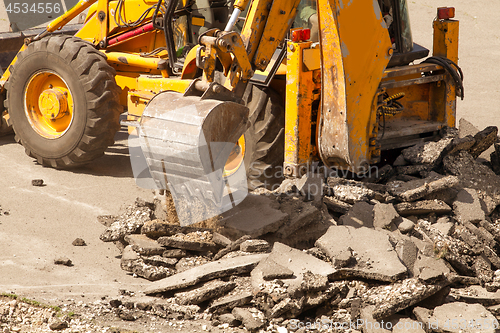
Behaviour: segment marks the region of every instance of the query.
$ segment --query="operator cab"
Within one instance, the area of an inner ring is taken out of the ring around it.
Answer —
[[[387,25],[390,38],[393,46],[394,53],[387,67],[392,67],[406,65],[416,60],[424,58],[428,56],[429,50],[416,43],[413,43],[407,4],[407,0],[378,0],[381,12]],[[311,40],[315,42],[318,41],[318,20],[316,10],[316,1],[312,0],[301,0],[294,23],[294,27],[310,28],[311,32]]]
[[[383,16],[387,26],[394,51],[393,55],[387,67],[391,67],[407,65],[416,60],[424,58],[428,56],[429,50],[413,42],[410,23],[408,8],[406,0],[379,0],[379,5]]]

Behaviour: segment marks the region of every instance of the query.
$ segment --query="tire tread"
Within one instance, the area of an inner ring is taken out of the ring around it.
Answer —
[[[87,103],[87,118],[84,132],[75,148],[70,151],[64,156],[56,158],[47,158],[35,152],[26,141],[18,135],[15,136],[16,141],[22,144],[25,148],[26,154],[35,158],[39,164],[56,168],[69,168],[85,164],[104,154],[108,146],[113,144],[116,132],[120,129],[119,116],[123,109],[119,102],[120,89],[115,80],[115,70],[107,63],[105,55],[95,49],[93,45],[77,37],[61,35],[63,36],[50,36],[32,43],[22,52],[18,54],[18,63],[33,52],[47,51],[58,55],[61,59],[73,68],[84,89]],[[4,105],[9,108],[8,93]],[[9,91],[9,81],[5,87]],[[12,76],[16,72],[11,68]],[[17,125],[14,123],[14,132]]]

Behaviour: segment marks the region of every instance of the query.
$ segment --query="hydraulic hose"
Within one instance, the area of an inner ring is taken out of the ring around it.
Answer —
[[[423,63],[429,63],[436,64],[441,66],[451,75],[454,80],[456,84],[456,96],[459,96],[463,101],[464,96],[463,77],[463,73],[460,67],[455,63],[451,60],[447,58],[434,56],[426,59]]]

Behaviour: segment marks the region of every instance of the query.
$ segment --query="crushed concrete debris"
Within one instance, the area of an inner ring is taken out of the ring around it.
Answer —
[[[137,233],[146,222],[151,220],[152,212],[150,208],[146,206],[141,206],[134,205],[127,207],[125,213],[117,217],[113,223],[100,235],[100,239],[105,242],[118,241],[123,240],[126,235],[130,234]]]
[[[495,126],[490,126],[474,135],[475,144],[469,149],[469,152],[473,158],[477,158],[485,151],[491,146],[498,141],[498,128]]]
[[[429,310],[417,307],[413,311],[417,319],[436,332],[442,331],[447,332],[468,333],[479,332],[497,332],[496,327],[498,327],[498,321],[485,307],[479,304],[468,304],[460,302],[452,302],[437,307],[432,310]],[[442,323],[441,328],[438,324]],[[445,323],[447,323],[445,328]]]
[[[395,227],[394,223],[398,221],[401,218],[394,208],[395,207],[391,204],[376,203],[373,208],[373,227],[376,229],[384,229],[391,230]]]
[[[354,204],[350,210],[345,215],[341,216],[339,220],[339,224],[349,226],[357,228],[365,226],[363,227],[373,228],[373,206],[368,203],[361,201]]]
[[[70,259],[66,257],[59,257],[54,260],[54,264],[58,265],[73,266],[71,259]]]
[[[253,298],[253,293],[249,292],[242,293],[225,297],[213,302],[209,308],[209,312],[217,313],[225,311],[236,307],[243,306],[249,303]]]
[[[218,247],[211,239],[211,235],[208,231],[201,232],[197,231],[192,233],[184,234],[180,233],[173,236],[164,236],[157,239],[157,243],[167,247],[182,249],[191,251],[202,252],[210,251],[215,253]]]
[[[344,202],[333,197],[325,196],[323,199],[324,204],[327,206],[328,210],[329,210],[335,213],[339,213],[344,214],[348,212],[352,207],[352,205],[348,203]]]
[[[85,246],[87,245],[85,241],[81,238],[76,238],[72,243],[73,246]]]
[[[132,246],[132,249],[139,254],[148,256],[153,255],[161,255],[166,250],[159,243],[144,235],[138,234],[132,234],[128,235],[125,235],[124,240],[127,243]]]
[[[267,252],[270,248],[270,246],[268,242],[264,240],[256,239],[253,240],[251,239],[244,241],[240,246],[241,251],[248,252]]]
[[[427,215],[432,213],[437,214],[444,214],[449,213],[453,210],[445,202],[438,200],[421,200],[423,201],[409,202],[403,202],[395,205],[396,210],[401,216],[422,215]]]
[[[331,196],[332,196],[338,200],[351,204],[362,201],[369,201],[373,199],[383,202],[386,198],[385,193],[385,186],[376,184],[353,181],[345,180],[347,179],[328,177],[327,184],[326,193]]]
[[[44,180],[42,179],[33,179],[32,182],[32,186],[34,186],[39,187],[44,186]]]
[[[468,222],[478,223],[480,221],[485,220],[485,214],[482,209],[480,201],[476,191],[472,189],[465,188],[460,191],[457,195],[456,199],[453,205],[455,215],[458,221],[463,223]]]
[[[443,152],[453,140],[452,138],[444,138],[437,142],[429,142],[418,144],[412,147],[403,150],[402,153],[403,156],[406,161],[413,164],[437,164],[442,156]]]
[[[162,318],[176,317],[186,319],[201,317],[211,320],[212,326],[226,330],[239,327],[251,331],[282,332],[304,332],[294,326],[294,320],[305,322],[354,322],[362,318],[365,323],[350,332],[438,332],[432,326],[435,320],[441,321],[473,317],[491,320],[500,314],[500,203],[500,164],[495,172],[495,161],[500,161],[500,145],[495,127],[468,133],[449,129],[442,140],[425,142],[403,150],[393,165],[384,165],[376,176],[358,180],[312,175],[293,180],[285,180],[277,190],[260,189],[251,193],[243,203],[223,214],[217,225],[181,226],[158,206],[169,200],[157,200],[152,204],[138,201],[119,216],[103,216],[98,219],[108,228],[101,236],[102,241],[115,241],[124,248],[120,266],[130,274],[153,281],[141,292],[155,296],[152,302],[131,304],[124,301],[116,307],[116,315],[125,320],[140,320],[137,311],[149,311]],[[495,148],[490,164],[480,162],[481,158]],[[391,323],[391,330],[386,326],[370,327],[368,323]],[[397,323],[413,326],[411,330],[398,330]],[[469,327],[461,332],[476,332]],[[445,332],[459,332],[451,328]]]
[[[255,238],[270,232],[276,232],[288,219],[288,215],[279,209],[279,204],[270,197],[250,194],[237,206],[223,214],[220,223],[224,227],[220,232],[229,238],[235,239],[244,235],[248,235]]]
[[[395,281],[405,276],[407,269],[400,261],[389,239],[389,235],[384,231],[380,231],[364,227],[362,228],[355,228],[348,226],[333,226],[328,229],[327,233],[317,240],[316,246],[322,250],[334,261],[337,256],[343,252],[351,250],[355,258],[355,264],[351,267],[342,268],[332,273],[335,279],[343,279],[353,277],[364,278],[390,282]]]
[[[219,278],[236,274],[243,274],[252,270],[260,261],[268,256],[267,254],[253,254],[255,255],[242,256],[228,259],[224,259],[198,266],[186,271],[177,274],[152,284],[151,287],[144,291],[147,294],[153,294],[162,293],[167,291],[181,289],[197,284],[198,282],[207,281],[215,278]]]
[[[443,161],[445,172],[455,175],[460,178],[460,184],[462,188],[470,188],[475,190],[482,201],[482,206],[488,216],[491,214],[500,202],[500,177],[495,174],[490,168],[478,162],[466,151],[461,151],[455,155],[449,155],[445,157]]]
[[[195,289],[188,291],[176,293],[175,296],[179,301],[177,302],[181,305],[193,304],[197,305],[208,300],[209,300],[223,296],[228,292],[236,287],[236,283],[232,282],[226,282],[219,280],[212,280]]]

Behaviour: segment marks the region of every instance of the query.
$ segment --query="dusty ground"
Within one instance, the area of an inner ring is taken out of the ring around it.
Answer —
[[[475,0],[408,0],[414,42],[418,43],[432,50],[432,22],[436,14],[436,8],[447,6],[456,8],[456,19],[460,20],[459,47],[459,63],[464,73],[465,97],[463,101],[457,100],[457,120],[464,116],[481,129],[491,125],[500,126],[500,68],[497,64],[500,53],[500,34],[496,14],[500,8],[500,2],[491,1],[487,2]]]
[[[120,254],[113,244],[102,243],[98,238],[104,227],[96,219],[97,215],[117,213],[117,209],[125,203],[133,202],[138,197],[151,198],[152,192],[137,187],[132,176],[126,141],[121,140],[108,150],[107,155],[97,160],[93,165],[75,171],[58,171],[38,165],[30,158],[24,155],[24,149],[15,143],[12,136],[0,138],[0,167],[2,175],[0,180],[1,206],[3,213],[0,217],[0,291],[16,293],[46,301],[53,301],[66,297],[95,300],[104,295],[115,295],[122,286],[140,288],[142,281],[123,275],[114,258]],[[71,259],[74,265],[70,267],[53,265],[53,259],[64,255]],[[88,246],[75,247],[71,244],[76,237],[84,239]],[[46,185],[42,187],[32,187],[31,179],[43,179]],[[126,139],[125,133],[119,133],[118,139]]]
[[[0,138],[0,205],[2,213],[0,217],[0,292],[12,293],[54,305],[64,305],[70,299],[87,303],[98,301],[103,296],[116,297],[120,289],[140,291],[147,282],[127,275],[120,269],[116,258],[119,254],[118,250],[111,244],[101,242],[98,237],[105,228],[96,221],[97,214],[115,214],[120,206],[133,202],[136,197],[152,198],[151,192],[137,187],[133,179],[126,144],[126,133],[118,133],[118,143],[108,149],[106,156],[96,160],[93,165],[74,171],[58,171],[40,166],[24,154],[23,148],[15,143],[12,137]],[[465,101],[458,101],[458,119],[464,116],[480,128],[490,125],[500,126],[500,112],[497,105],[500,100],[500,70],[496,61],[500,53],[500,33],[495,15],[500,9],[500,2],[491,2],[456,0],[409,0],[414,41],[431,49],[432,43],[432,22],[437,6],[455,6],[457,10],[456,18],[461,21],[460,32],[460,64],[465,74]],[[67,256],[73,261],[74,267],[56,266],[52,262],[58,256]],[[72,247],[71,242],[78,237],[83,238],[88,244],[84,247]],[[31,179],[42,178],[47,185],[43,187],[32,187]],[[5,25],[3,7],[0,2],[0,28]]]

